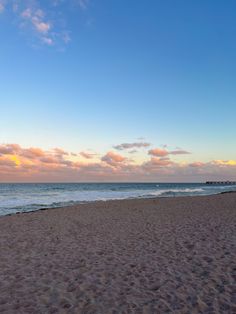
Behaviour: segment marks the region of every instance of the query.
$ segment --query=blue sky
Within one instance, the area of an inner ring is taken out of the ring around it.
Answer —
[[[140,137],[156,148],[166,144],[171,151],[177,147],[192,153],[181,157],[183,161],[196,162],[209,162],[213,160],[236,160],[235,144],[236,84],[236,40],[236,1],[204,0],[196,1],[178,0],[120,1],[111,0],[25,1],[24,6],[15,0],[0,0],[0,35],[1,39],[0,78],[1,91],[0,96],[1,121],[0,128],[0,144],[16,143],[24,147],[39,147],[45,150],[59,147],[68,151],[78,152],[91,149],[103,155],[115,145],[127,142],[137,142]],[[146,152],[140,151],[137,158],[146,160]]]

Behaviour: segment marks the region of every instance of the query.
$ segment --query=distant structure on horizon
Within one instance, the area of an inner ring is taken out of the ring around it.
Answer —
[[[209,185],[236,185],[236,181],[207,181],[206,184]]]

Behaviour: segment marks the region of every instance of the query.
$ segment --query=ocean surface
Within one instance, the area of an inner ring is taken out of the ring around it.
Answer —
[[[205,195],[216,194],[225,191],[232,191],[236,190],[236,185],[232,186],[226,186],[222,185],[218,186],[211,186],[199,183],[113,183],[53,183],[35,184],[31,183],[27,184],[19,183],[21,184],[0,184],[0,215],[5,215],[18,212],[24,212],[37,210],[43,208],[54,207],[58,207],[99,200],[104,201],[114,199],[146,198],[161,197],[193,196],[198,195]]]

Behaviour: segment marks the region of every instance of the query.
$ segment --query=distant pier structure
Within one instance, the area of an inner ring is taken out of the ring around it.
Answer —
[[[236,181],[207,181],[206,184],[209,185],[236,185]]]

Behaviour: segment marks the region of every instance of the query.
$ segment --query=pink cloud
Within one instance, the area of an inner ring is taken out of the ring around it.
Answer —
[[[112,151],[109,151],[106,155],[101,158],[101,160],[105,162],[110,165],[115,166],[120,163],[121,163],[127,159],[123,156]]]
[[[41,9],[38,9],[36,10],[32,8],[27,8],[21,13],[21,17],[25,19],[26,20],[30,21],[36,30],[37,31],[40,33],[48,33],[48,32],[51,28],[51,23],[47,21],[44,20],[45,14]]]
[[[28,8],[24,10],[21,14],[22,17],[25,18],[30,19],[32,17],[32,13],[30,8]]]
[[[54,42],[52,38],[46,37],[42,37],[42,42],[50,46],[54,44]]]
[[[148,151],[148,154],[154,156],[159,157],[163,157],[168,155],[169,153],[167,150],[159,148],[154,148],[156,149],[152,149]]]
[[[48,1],[50,5],[45,5],[43,1],[35,0],[19,1],[21,0],[0,0],[0,13],[6,10],[10,11],[16,15],[17,19],[13,19],[19,21],[19,28],[29,29],[33,30],[33,36],[39,39],[41,43],[51,46],[59,43],[64,45],[69,43],[71,39],[69,35],[69,30],[65,28],[66,22],[66,17],[63,13],[65,8],[63,6],[67,5],[76,7],[82,10],[86,10],[89,4],[89,0],[52,0]]]
[[[46,150],[36,147],[24,148],[17,144],[2,144],[0,147],[0,180],[3,181],[55,181],[59,180],[78,181],[141,181],[196,181],[219,180],[233,180],[236,176],[236,160],[213,160],[206,162],[199,161],[188,163],[174,162],[166,152],[155,151],[155,153],[162,156],[151,156],[150,161],[131,160],[113,151],[109,151],[97,162],[88,162],[86,157],[82,162],[78,155],[73,156],[66,151],[60,148],[55,148],[51,150]]]
[[[0,167],[5,166],[9,167],[13,167],[15,166],[15,162],[14,161],[7,158],[1,158],[0,156]]]
[[[163,157],[169,155],[180,155],[189,154],[191,153],[185,150],[180,149],[171,151],[169,151],[165,149],[160,148],[157,148],[149,150],[148,154],[154,156],[159,157]]]
[[[69,153],[62,149],[58,148],[54,148],[55,155],[56,154],[61,156],[65,155],[69,155]]]
[[[34,27],[35,25],[36,30],[42,33],[48,33],[48,31],[49,31],[51,27],[49,23],[43,22],[39,21],[41,20],[35,19],[33,21]],[[48,39],[52,41],[50,38],[45,38],[43,39]]]
[[[16,153],[21,149],[19,145],[17,144],[3,144],[1,145],[0,146],[0,155],[8,154],[12,154]]]
[[[163,158],[155,157],[151,157],[151,160],[145,164],[146,166],[151,167],[167,167],[174,164],[169,158]]]
[[[38,148],[32,148],[34,147],[27,149],[20,149],[22,150],[17,153],[20,153],[18,154],[27,158],[34,158],[41,157],[45,155],[45,153],[42,149]]]
[[[53,156],[50,156],[46,157],[40,158],[40,161],[44,163],[57,164],[58,163],[58,159]]]

